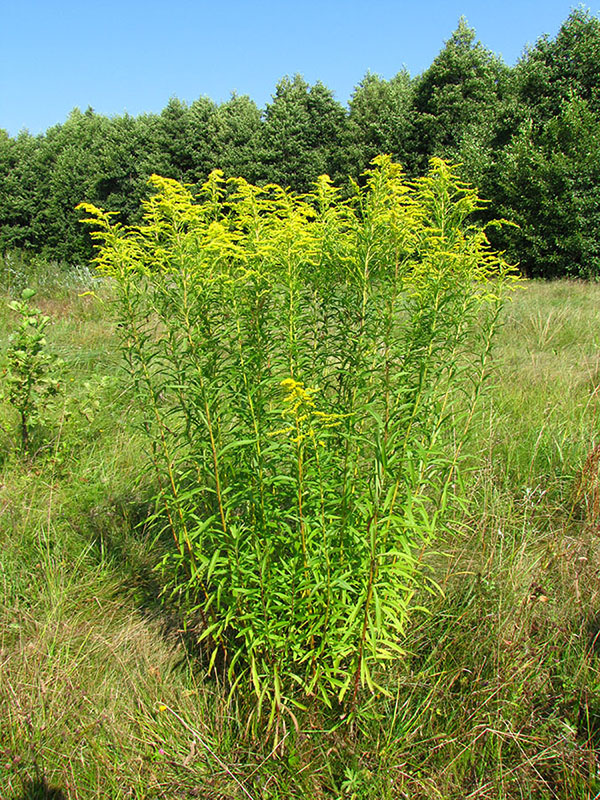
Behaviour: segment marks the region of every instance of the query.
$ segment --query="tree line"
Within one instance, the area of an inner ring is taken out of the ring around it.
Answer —
[[[147,178],[154,173],[190,184],[202,183],[214,167],[258,184],[274,182],[305,193],[319,174],[327,173],[340,186],[348,185],[348,177],[357,180],[375,155],[391,153],[411,178],[424,173],[432,155],[460,163],[464,179],[476,185],[488,203],[479,213],[482,218],[504,218],[515,223],[493,232],[494,243],[530,277],[600,277],[600,20],[583,9],[573,10],[554,38],[544,36],[512,67],[482,45],[463,19],[428,69],[414,78],[405,70],[388,80],[369,72],[358,85],[345,109],[321,81],[311,86],[300,76],[282,78],[263,112],[250,97],[235,95],[220,105],[203,96],[189,105],[173,97],[160,114],[109,117],[75,108],[66,121],[35,137],[25,131],[13,138],[0,128],[0,253],[17,249],[72,263],[86,261],[93,255],[89,235],[81,226],[75,206],[83,200],[117,213],[117,220],[130,225],[139,221],[140,200],[148,193]]]

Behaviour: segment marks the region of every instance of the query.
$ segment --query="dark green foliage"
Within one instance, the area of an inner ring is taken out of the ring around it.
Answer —
[[[228,176],[242,176],[250,181],[259,180],[261,167],[258,161],[261,131],[261,114],[256,104],[247,96],[233,95],[228,101],[220,105],[211,116],[209,128],[209,138],[211,150],[210,157],[211,168],[221,169]],[[202,177],[204,181],[210,170]]]
[[[575,97],[563,103],[559,113],[542,126],[527,123],[522,126],[518,135],[501,156],[497,190],[500,205],[499,212],[515,221],[520,227],[503,230],[503,240],[513,258],[519,259],[521,268],[528,276],[551,278],[563,276],[598,277],[600,272],[600,127],[598,119],[585,101]]]
[[[187,183],[204,181],[211,168],[212,162],[209,138],[209,126],[217,108],[215,104],[207,98],[200,98],[189,107],[177,98],[171,98],[168,104],[159,117],[153,119],[154,134],[155,138],[154,167],[152,171]],[[160,160],[165,164],[162,170],[156,167]]]
[[[519,224],[521,230],[505,230],[495,243],[506,248],[527,275],[551,278],[561,276],[596,277],[600,276],[600,133],[600,21],[583,10],[578,10],[572,12],[554,40],[544,37],[525,55],[514,71],[511,110],[515,136],[497,157],[487,192],[494,203],[495,211]]]
[[[348,123],[349,157],[354,175],[360,174],[367,166],[371,159],[380,153],[389,153],[410,172],[414,166],[414,118],[412,106],[413,98],[413,82],[405,69],[388,81],[369,72],[356,88],[349,104],[350,110]]]
[[[153,128],[153,118],[145,116],[136,118],[126,115],[111,119],[105,133],[105,144],[102,151],[102,161],[92,191],[109,209],[118,213],[122,222],[133,221],[138,211],[139,203],[147,191],[147,181],[158,160],[158,148],[152,138]]]
[[[45,246],[48,253],[54,253],[59,258],[74,262],[88,260],[90,256],[89,246],[82,234],[81,227],[73,210],[80,197],[95,194],[96,183],[104,171],[103,166],[106,156],[106,138],[110,124],[108,118],[95,114],[90,108],[83,114],[76,108],[62,126],[58,126],[46,135],[43,147],[50,168],[47,182],[48,200],[45,208],[40,209],[44,215],[47,239]]]
[[[588,102],[592,111],[596,114],[600,112],[600,20],[581,8],[573,10],[553,40],[546,36],[541,37],[533,48],[529,49],[515,69],[515,86],[523,111],[535,109],[535,122],[542,125],[551,118],[561,113],[562,103],[574,93]]]
[[[83,113],[75,109],[65,123],[49,129],[44,136],[32,137],[23,132],[16,140],[0,140],[0,168],[4,176],[0,184],[0,249],[4,251],[17,247],[75,264],[88,261],[91,256],[90,244],[79,224],[75,207],[83,198],[92,197],[120,215],[123,221],[129,220],[137,210],[141,196],[147,191],[146,182],[156,167],[150,133],[151,119],[146,117],[135,119],[128,116],[112,119],[96,114],[90,109]]]
[[[466,155],[473,163],[472,168],[466,167],[470,178],[479,169],[477,152],[473,153],[473,143],[476,151],[492,144],[495,126],[495,115],[507,84],[508,70],[502,61],[475,40],[475,33],[462,18],[457,28],[430,67],[417,79],[414,92],[415,130],[414,156],[422,169],[428,157],[435,155],[459,160]]]
[[[345,110],[333,97],[332,93],[320,81],[311,87],[298,74],[293,79],[285,77],[278,83],[272,104],[267,105],[262,133],[260,154],[263,180],[291,187],[300,192],[307,192],[312,182],[321,174],[328,174],[336,180],[343,166],[342,144],[345,121]]]
[[[44,207],[42,195],[47,184],[49,172],[44,150],[44,138],[34,137],[23,131],[15,140],[0,134],[0,250],[5,251],[16,248],[30,249],[39,252],[43,248],[45,227],[40,217],[40,209]]]

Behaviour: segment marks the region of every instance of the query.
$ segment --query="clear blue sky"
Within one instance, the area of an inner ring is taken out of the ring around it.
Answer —
[[[204,94],[221,103],[234,91],[251,96],[261,108],[269,102],[277,82],[283,75],[301,73],[310,84],[321,79],[344,104],[368,69],[388,78],[405,66],[413,76],[427,68],[464,15],[483,44],[513,65],[527,44],[533,44],[544,32],[554,36],[574,5],[564,0],[371,0],[91,0],[0,0],[0,126],[13,135],[24,128],[35,134],[65,119],[72,108],[92,106],[97,112],[109,115],[160,111],[173,95],[189,102]],[[588,9],[598,16],[598,1]]]

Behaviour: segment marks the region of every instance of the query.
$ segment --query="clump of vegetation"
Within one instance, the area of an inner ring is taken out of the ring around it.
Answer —
[[[47,350],[46,329],[51,319],[37,308],[30,305],[30,301],[36,294],[35,290],[27,288],[22,291],[20,300],[12,300],[8,307],[19,315],[19,323],[14,333],[10,336],[7,351],[7,366],[5,378],[8,399],[19,415],[19,432],[18,436],[21,449],[25,453],[30,450],[32,429],[46,418],[46,404],[49,398],[57,396],[59,389],[59,383],[56,377],[56,371],[59,365],[58,359]]]
[[[129,229],[113,223],[110,215],[86,204],[102,245],[96,264],[117,283],[116,307],[125,357],[145,415],[143,423],[160,487],[157,519],[172,535],[177,550],[164,561],[173,576],[171,588],[203,622],[201,637],[210,652],[209,668],[221,671],[233,695],[253,693],[251,717],[277,724],[313,704],[336,705],[352,717],[361,691],[387,693],[381,665],[398,655],[414,593],[427,582],[419,561],[424,548],[443,530],[460,454],[487,369],[487,360],[512,270],[488,245],[484,230],[469,226],[469,217],[480,205],[476,194],[442,160],[433,160],[429,174],[411,184],[389,157],[378,157],[348,202],[324,175],[308,195],[299,196],[274,185],[259,188],[239,179],[227,183],[214,171],[196,201],[188,189],[172,180],[153,177],[155,195],[145,202],[143,224]]]

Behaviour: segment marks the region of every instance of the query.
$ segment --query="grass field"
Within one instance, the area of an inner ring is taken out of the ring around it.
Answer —
[[[0,403],[0,798],[299,798],[457,798],[594,798],[600,796],[600,304],[600,286],[565,282],[523,284],[507,309],[463,475],[463,503],[454,516],[453,533],[425,556],[442,591],[424,598],[429,613],[415,612],[403,646],[407,654],[389,667],[393,698],[379,698],[375,717],[365,725],[324,731],[320,720],[307,715],[277,743],[249,735],[240,709],[227,704],[224,687],[202,679],[202,657],[174,608],[160,602],[161,576],[153,569],[161,550],[144,521],[152,511],[153,479],[141,470],[144,446],[135,428],[137,410],[119,371],[119,353],[106,290],[80,297],[90,276],[81,275],[81,284],[45,281],[34,301],[52,320],[47,346],[63,360],[61,380],[65,392],[46,415],[30,458],[18,454],[15,415],[6,400]],[[8,291],[0,297],[0,371],[15,315],[7,309]]]

